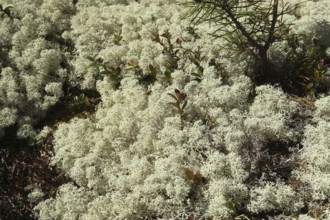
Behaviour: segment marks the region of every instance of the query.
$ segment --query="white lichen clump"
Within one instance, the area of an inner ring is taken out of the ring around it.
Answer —
[[[104,101],[98,110],[94,119],[74,119],[69,123],[62,123],[54,134],[55,142],[55,155],[51,161],[65,171],[81,188],[71,188],[72,201],[87,202],[78,216],[83,219],[87,216],[101,219],[110,216],[116,219],[134,219],[142,216],[149,217],[157,214],[164,218],[183,216],[188,213],[216,218],[229,217],[236,212],[233,209],[249,197],[249,190],[243,183],[248,174],[245,169],[245,162],[240,153],[244,148],[249,135],[254,129],[244,125],[244,118],[250,114],[246,103],[251,87],[248,77],[233,77],[231,86],[223,85],[220,79],[210,73],[199,83],[192,81],[180,86],[175,84],[165,87],[157,83],[149,88],[152,94],[146,95],[144,87],[138,84],[137,80],[130,78],[125,79],[120,90],[112,90],[110,82],[100,80],[97,86]],[[38,205],[42,219],[53,218],[60,218],[70,212],[77,213],[76,208],[69,209],[62,201],[68,195],[62,190],[56,198],[48,200]],[[187,93],[188,104],[186,108],[187,117],[182,128],[178,114],[170,103],[173,99],[167,93],[173,93],[176,87]],[[194,188],[194,182],[185,175],[185,169],[199,172],[208,180],[207,184]],[[275,209],[295,211],[299,205],[291,202],[292,192],[288,192],[288,202],[275,203],[271,206]],[[274,99],[283,96],[278,89],[269,87],[267,91],[272,91],[273,99],[264,100],[264,105],[272,105]],[[80,194],[85,191],[93,192],[96,196],[87,200]],[[279,140],[289,138],[284,132],[279,132],[274,138]],[[231,100],[226,95],[233,93],[241,100]],[[281,110],[274,107],[273,113],[268,115],[275,117]],[[108,207],[100,213],[95,212],[96,207]],[[193,204],[194,210],[187,210],[187,204]],[[190,193],[195,193],[197,197],[189,198]],[[287,108],[282,114],[290,115]],[[203,122],[207,115],[209,123]],[[205,207],[205,201],[209,201],[209,205]],[[229,100],[225,104],[222,100]],[[222,93],[226,90],[227,94]]]
[[[17,126],[17,136],[21,138],[33,138],[40,142],[53,134],[54,154],[50,164],[61,169],[73,181],[59,187],[56,197],[41,201],[35,208],[41,219],[189,219],[194,218],[231,219],[242,210],[255,214],[272,212],[301,219],[312,219],[307,215],[299,215],[299,211],[310,201],[326,201],[330,196],[330,99],[326,96],[315,101],[314,122],[305,127],[301,151],[286,160],[300,165],[284,180],[272,173],[266,182],[262,178],[267,175],[258,163],[272,152],[289,151],[289,145],[300,140],[301,129],[293,124],[301,108],[279,88],[269,85],[256,86],[244,73],[249,59],[239,62],[226,56],[230,52],[219,49],[227,43],[221,38],[214,39],[208,34],[217,29],[213,24],[201,24],[193,26],[190,21],[179,19],[185,9],[174,0],[82,0],[76,1],[54,0],[4,0],[0,4],[13,6],[13,16],[20,19],[11,19],[5,16],[0,21],[0,45],[4,48],[0,52],[0,139],[7,127]],[[56,128],[45,127],[38,133],[33,127],[65,94],[64,88],[74,86],[86,89],[96,90],[101,96],[102,101],[97,107],[96,113],[85,118],[74,118],[68,122],[60,122]],[[330,46],[329,4],[328,0],[306,1],[299,11],[299,19],[292,14],[283,18],[292,21],[295,33],[316,36],[325,48]],[[276,65],[285,65],[287,41],[274,43],[268,54]],[[39,201],[43,195],[41,191],[36,189],[29,196],[32,201]],[[174,105],[177,100],[187,102],[182,114]],[[120,84],[115,84],[110,73],[120,72]],[[272,143],[286,143],[285,149],[274,149]],[[148,84],[140,80],[155,75],[155,82]],[[291,186],[292,177],[304,186]],[[267,161],[271,167],[279,161]],[[253,177],[257,171],[262,177]]]
[[[275,184],[271,183],[265,183],[265,186],[259,187],[254,188],[251,192],[251,196],[252,196],[250,204],[248,205],[248,209],[252,211],[257,213],[262,211],[281,210],[285,213],[291,213],[296,212],[301,209],[304,205],[301,198],[291,187],[279,182]]]
[[[305,130],[304,141],[304,148],[300,154],[301,164],[301,169],[296,172],[297,178],[298,178],[307,184],[307,186],[310,190],[312,198],[316,200],[322,200],[326,199],[330,197],[330,187],[329,183],[330,177],[330,125],[329,121],[330,113],[329,111],[330,101],[329,97],[325,97],[320,99],[315,102],[316,109],[315,114],[315,124],[306,126]]]
[[[134,219],[141,218],[183,219],[189,216],[209,217],[215,219],[231,218],[244,205],[253,213],[280,211],[287,215],[298,213],[304,206],[301,194],[288,184],[280,180],[264,183],[254,187],[245,184],[255,157],[246,152],[252,147],[256,153],[269,141],[280,141],[288,143],[297,140],[298,132],[292,129],[292,117],[297,111],[298,106],[279,89],[268,85],[257,87],[255,100],[250,99],[253,87],[250,78],[243,76],[244,65],[234,63],[223,57],[221,52],[215,50],[215,45],[224,44],[221,39],[211,40],[207,33],[213,26],[199,25],[193,34],[187,30],[189,23],[178,18],[183,9],[171,1],[120,1],[100,2],[78,1],[76,15],[71,19],[72,31],[66,33],[66,37],[74,40],[78,56],[73,61],[76,76],[82,78],[81,85],[85,88],[96,89],[101,95],[102,101],[94,117],[84,119],[76,118],[67,123],[61,123],[54,134],[54,156],[51,163],[62,169],[75,182],[61,186],[56,197],[42,202],[36,207],[42,219]],[[316,115],[323,118],[316,127],[307,126],[304,149],[299,157],[310,164],[309,172],[302,175],[301,179],[312,188],[314,199],[323,199],[330,194],[327,182],[329,173],[327,135],[328,105],[321,100],[317,102],[318,110]],[[137,71],[148,74],[155,70],[163,72],[173,67],[173,61],[164,51],[169,44],[180,49],[176,53],[176,69],[172,72],[172,84],[157,82],[145,88],[133,75]],[[175,89],[186,93],[188,103],[184,111],[184,117],[180,117],[178,111],[170,102],[175,101],[168,94],[174,94]],[[126,74],[118,90],[109,77],[99,73],[109,67],[119,68]],[[189,57],[187,51],[199,51],[202,58],[198,67]],[[103,66],[96,69],[91,63],[90,57],[101,58]],[[219,70],[210,64],[211,59],[224,65],[224,70]],[[61,94],[54,83],[45,88],[55,94]],[[191,75],[201,70],[200,78],[195,81]],[[281,52],[273,47],[273,56],[281,56]],[[229,77],[222,79],[220,71],[227,71]],[[321,133],[323,138],[320,144],[315,135]],[[309,16],[307,11],[302,10],[301,15]],[[316,156],[321,156],[324,160],[316,160]],[[308,218],[301,214],[301,219]]]
[[[37,203],[43,200],[44,199],[44,195],[45,195],[41,188],[37,186],[31,186],[32,190],[28,195],[28,197],[32,203]],[[28,190],[31,187],[27,187]]]
[[[13,19],[5,15],[0,21],[0,33],[1,55],[0,61],[1,65],[0,78],[0,98],[1,102],[0,109],[0,137],[4,128],[17,124],[18,128],[17,136],[20,138],[35,138],[36,132],[33,127],[45,114],[48,109],[56,104],[63,94],[62,88],[63,84],[66,79],[69,66],[62,62],[69,57],[65,56],[68,44],[63,45],[64,41],[61,36],[62,32],[70,29],[70,18],[74,12],[73,4],[69,1],[50,1],[52,0],[36,1],[32,0],[18,1],[5,0],[1,2],[2,7],[12,6],[11,11]]]
[[[253,103],[250,107],[249,115],[245,121],[245,125],[252,131],[259,134],[263,135],[266,139],[270,139],[275,138],[275,139],[292,140],[294,135],[293,131],[289,127],[288,123],[292,114],[297,108],[297,104],[289,100],[281,90],[277,90],[270,86],[261,86],[256,89],[257,95]]]

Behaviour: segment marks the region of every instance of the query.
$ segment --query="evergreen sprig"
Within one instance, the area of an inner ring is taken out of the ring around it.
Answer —
[[[181,18],[190,18],[193,23],[197,24],[205,22],[214,23],[217,28],[211,35],[216,38],[224,38],[228,43],[228,51],[233,51],[232,55],[246,53],[254,59],[256,65],[253,72],[254,76],[267,77],[269,70],[270,63],[267,54],[270,47],[274,42],[280,41],[288,36],[291,25],[283,21],[283,15],[293,13],[297,5],[291,6],[280,0],[265,1],[261,0],[248,1],[244,0],[198,0],[182,3],[191,8]]]

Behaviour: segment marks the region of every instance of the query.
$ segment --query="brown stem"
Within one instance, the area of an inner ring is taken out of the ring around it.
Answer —
[[[242,22],[239,22],[233,13],[231,7],[228,6],[227,1],[224,1],[226,2],[222,4],[218,4],[214,2],[208,1],[203,1],[203,2],[214,5],[214,6],[219,7],[225,12],[236,27],[248,41],[249,45],[257,49],[258,51],[263,50],[263,46],[257,43],[251,36],[241,23]]]
[[[266,51],[274,41],[275,28],[278,17],[278,8],[279,0],[274,0],[272,14],[272,19],[270,28],[267,40],[266,41],[264,47]]]

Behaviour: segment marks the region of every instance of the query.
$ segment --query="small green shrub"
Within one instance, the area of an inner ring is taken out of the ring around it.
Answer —
[[[234,58],[241,56],[251,64],[247,67],[253,67],[245,73],[251,77],[254,83],[258,85],[268,83],[275,84],[279,83],[284,90],[290,92],[301,95],[309,94],[314,96],[323,83],[325,74],[328,67],[324,61],[328,59],[325,52],[326,48],[318,42],[317,38],[309,39],[301,34],[295,34],[291,27],[293,24],[286,20],[284,16],[292,16],[299,17],[298,11],[300,4],[289,4],[279,0],[269,1],[248,1],[226,0],[221,1],[213,0],[194,0],[183,4],[191,8],[182,18],[190,18],[194,24],[199,24],[205,22],[216,25],[217,29],[211,34],[214,38],[221,38],[227,40],[226,49],[231,52],[227,56]],[[286,42],[285,53],[285,64],[279,68],[269,55],[270,48],[277,42]]]
[[[114,87],[117,88],[119,87],[121,79],[122,79],[121,70],[120,66],[116,67],[109,66],[107,62],[104,62],[104,60],[102,58],[94,56],[94,57],[89,56],[85,57],[91,62],[90,67],[92,67],[96,68],[99,73],[100,74],[104,76],[106,75],[110,77],[110,79],[112,82]]]
[[[313,98],[320,89],[325,86],[324,83],[326,74],[328,66],[325,62],[327,59],[326,48],[320,44],[317,38],[310,39],[310,37],[301,35],[291,35],[287,40],[287,46],[285,49],[286,54],[285,61],[285,66],[279,69],[282,72],[278,74],[282,77],[279,80],[283,86],[288,91],[295,93],[306,94],[311,95]]]
[[[177,110],[179,114],[181,124],[181,128],[183,129],[184,123],[184,110],[187,104],[187,100],[186,97],[187,97],[186,93],[183,92],[177,89],[175,89],[175,95],[168,93],[174,100],[175,98],[175,102],[170,102],[170,104],[174,106]]]
[[[223,38],[228,42],[227,46],[229,51],[233,51],[232,56],[243,53],[246,53],[254,59],[256,67],[252,77],[263,77],[269,75],[269,67],[270,62],[267,55],[268,50],[273,43],[281,40],[288,34],[290,25],[283,21],[283,15],[290,13],[293,9],[293,7],[286,4],[282,5],[279,0],[272,1],[269,3],[262,1],[249,1],[225,0],[221,1],[211,0],[199,0],[197,1],[187,2],[186,5],[191,7],[191,11],[190,9],[183,18],[192,17],[192,21],[196,24],[203,22],[213,23],[219,28],[210,35],[216,38]]]

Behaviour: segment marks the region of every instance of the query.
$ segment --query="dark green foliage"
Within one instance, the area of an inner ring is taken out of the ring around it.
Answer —
[[[245,74],[251,77],[254,83],[258,85],[269,83],[274,84],[279,84],[286,91],[301,95],[309,94],[314,95],[322,85],[327,67],[325,49],[314,39],[311,45],[305,36],[299,36],[292,33],[290,29],[292,25],[285,22],[283,16],[287,14],[295,15],[299,5],[294,5],[284,4],[281,0],[265,1],[258,0],[254,1],[226,0],[197,0],[183,3],[191,9],[181,18],[190,18],[194,24],[206,22],[215,24],[218,29],[210,34],[216,38],[222,38],[227,41],[227,45],[225,49],[230,52],[227,57],[234,58],[242,54],[243,59],[247,59],[249,66]],[[288,41],[287,54],[284,67],[275,67],[274,62],[268,57],[268,52],[272,44],[281,41]],[[193,74],[199,79],[200,73]]]
[[[179,50],[178,48],[175,48],[174,43],[172,40],[172,36],[168,29],[165,31],[160,36],[157,32],[152,38],[153,41],[158,43],[163,47],[163,51],[162,52],[167,58],[167,69],[163,72],[158,74],[157,79],[159,79],[165,82],[166,83],[171,83],[172,79],[171,75],[178,66],[178,62],[179,58],[178,58],[177,54]],[[176,43],[178,43],[177,40]]]
[[[10,6],[4,7],[1,3],[0,6],[0,18],[2,19],[6,16],[10,18],[12,21],[14,18],[16,19],[20,19],[18,18],[14,17],[12,13],[12,8],[14,7]]]
[[[289,13],[292,8],[286,5],[280,6],[279,0],[275,0],[270,3],[266,3],[261,1],[255,1],[251,2],[234,0],[201,0],[198,2],[193,2],[185,3],[192,8],[183,18],[192,17],[192,22],[197,23],[205,22],[214,23],[217,25],[218,29],[211,34],[216,38],[223,38],[228,42],[227,49],[232,52],[231,56],[234,56],[238,54],[246,53],[254,58],[256,66],[253,74],[258,76],[261,75],[266,75],[268,71],[269,61],[267,57],[267,51],[274,42],[282,40],[284,36],[286,36],[289,31],[289,24],[284,23],[282,18],[284,14]]]
[[[3,8],[3,7],[0,3],[0,15],[2,19],[4,16],[8,16],[9,18],[13,19],[12,15],[11,14],[11,9],[14,7],[10,6]]]
[[[96,68],[101,75],[105,75],[109,76],[115,88],[119,88],[121,79],[122,79],[121,68],[120,66],[115,67],[111,66],[109,66],[107,62],[104,62],[104,60],[102,58],[94,56],[94,57],[89,56],[85,57],[91,62],[90,67],[92,67]]]
[[[285,89],[293,93],[303,94],[307,94],[313,96],[324,87],[325,87],[324,82],[325,77],[328,66],[329,59],[325,53],[326,48],[321,45],[316,38],[311,39],[307,36],[292,35],[288,39],[288,46],[285,51],[287,55],[285,62],[285,66],[283,66],[279,72],[280,79],[279,79],[282,85],[286,86]]]

